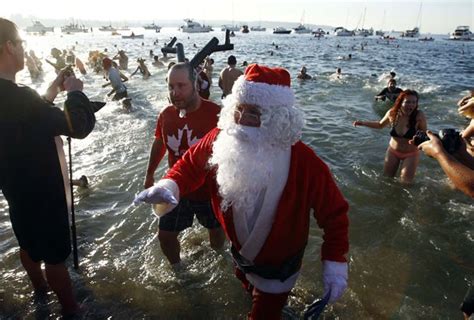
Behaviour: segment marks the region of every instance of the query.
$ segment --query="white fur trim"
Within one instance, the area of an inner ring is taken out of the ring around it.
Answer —
[[[295,99],[293,91],[290,87],[280,85],[273,85],[266,83],[247,81],[242,74],[234,83],[231,96],[239,103],[251,104],[263,107],[279,107],[277,106],[290,107],[295,105]]]

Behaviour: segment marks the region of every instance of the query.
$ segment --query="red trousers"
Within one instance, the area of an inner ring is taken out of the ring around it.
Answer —
[[[248,316],[248,320],[258,320],[262,319],[269,320],[281,320],[282,310],[286,303],[289,293],[290,292],[275,294],[264,292],[254,287],[248,281],[245,277],[245,274],[237,268],[235,270],[236,277],[241,281],[244,288],[252,297],[252,308]]]

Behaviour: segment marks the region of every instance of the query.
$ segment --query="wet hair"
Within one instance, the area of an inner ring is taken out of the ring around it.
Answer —
[[[236,65],[237,61],[235,56],[232,55],[228,57],[227,61],[228,65]]]
[[[173,65],[169,68],[169,70],[168,75],[171,71],[176,70],[186,70],[188,74],[188,77],[191,82],[191,83],[196,84],[197,78],[197,74],[193,67],[192,67],[190,63],[186,62],[180,62]],[[165,79],[168,80],[168,79],[169,78]]]
[[[404,100],[409,96],[415,96],[417,101],[416,107],[414,111],[411,113],[409,121],[409,126],[413,126],[413,128],[416,124],[416,118],[417,114],[419,97],[418,93],[414,90],[413,90],[408,89],[401,92],[390,110],[389,117],[389,119],[392,124],[396,123],[400,109]]]
[[[396,86],[397,82],[396,79],[390,78],[392,79],[389,79],[387,83],[390,84],[390,83],[394,83]]]
[[[2,18],[0,18],[0,53],[2,53],[3,49],[3,44],[4,44],[8,41],[15,41],[18,35],[18,32],[16,24],[15,25],[12,21]]]

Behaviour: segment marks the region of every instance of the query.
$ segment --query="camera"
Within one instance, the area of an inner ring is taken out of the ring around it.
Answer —
[[[449,154],[453,154],[458,150],[462,143],[460,135],[460,132],[455,129],[451,128],[441,129],[438,134],[433,134],[440,139],[444,148]],[[415,146],[417,146],[426,141],[430,140],[428,136],[425,132],[418,130],[413,138]]]

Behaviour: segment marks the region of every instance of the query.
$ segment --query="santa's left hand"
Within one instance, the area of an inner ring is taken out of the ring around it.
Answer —
[[[323,273],[324,295],[325,295],[330,291],[329,303],[333,303],[337,301],[343,294],[347,287],[348,273],[348,264],[345,262],[340,262],[325,260],[323,260]]]

